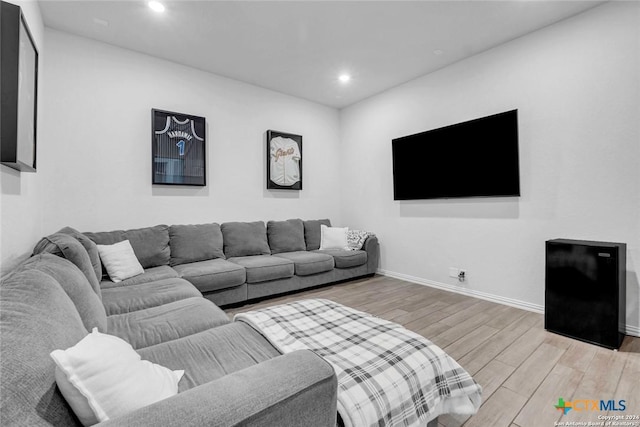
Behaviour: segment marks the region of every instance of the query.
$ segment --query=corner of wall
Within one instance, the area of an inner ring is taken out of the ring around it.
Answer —
[[[28,257],[35,242],[42,235],[43,201],[40,195],[41,175],[37,173],[28,173],[20,172],[5,166],[0,166],[0,228],[1,232],[0,241],[0,276],[5,274],[25,258]],[[35,1],[16,0],[9,1],[21,7],[28,25],[39,51],[40,65],[42,71],[42,59],[44,48],[44,26],[40,9],[39,3]],[[38,93],[42,94],[42,74],[40,73],[38,84]],[[38,100],[38,117],[42,117],[41,95]],[[41,140],[41,126],[38,122],[37,141]]]

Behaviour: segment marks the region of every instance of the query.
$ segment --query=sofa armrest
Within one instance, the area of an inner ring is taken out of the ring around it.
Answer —
[[[225,376],[123,416],[103,422],[101,426],[144,425],[153,426],[237,426],[332,426],[336,426],[337,380],[333,368],[324,360],[310,351],[302,350],[283,355]]]
[[[379,263],[380,254],[378,238],[375,236],[369,236],[365,241],[363,245],[363,250],[367,251],[367,273],[372,274],[376,273]]]

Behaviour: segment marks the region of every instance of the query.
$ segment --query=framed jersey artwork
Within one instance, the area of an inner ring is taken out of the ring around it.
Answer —
[[[206,151],[205,118],[191,115],[155,109],[152,109],[152,184],[206,186]]]
[[[302,190],[302,136],[271,130],[267,130],[267,189],[277,189],[298,190]]]

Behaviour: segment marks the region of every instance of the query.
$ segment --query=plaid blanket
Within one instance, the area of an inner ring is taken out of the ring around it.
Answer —
[[[312,350],[333,365],[338,379],[338,411],[346,427],[375,426],[411,426],[426,425],[428,421],[444,413],[474,414],[481,404],[481,388],[464,369],[441,349],[423,337],[406,329],[399,325],[324,299],[309,299],[238,314],[233,319],[246,322],[262,333],[274,346],[284,353],[302,349]]]

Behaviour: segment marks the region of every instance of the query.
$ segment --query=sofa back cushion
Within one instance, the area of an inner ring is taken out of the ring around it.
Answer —
[[[319,220],[308,220],[303,222],[304,226],[304,236],[306,244],[306,249],[309,251],[313,250],[317,250],[320,248],[321,238],[321,225],[331,226],[330,219],[321,219]]]
[[[98,281],[100,281],[102,277],[102,266],[99,254],[96,243],[80,232],[70,227],[65,227],[57,232],[70,235],[80,242],[88,253],[90,259]]]
[[[177,265],[218,258],[225,259],[223,244],[223,235],[219,224],[215,223],[208,224],[186,225],[173,225],[169,227],[170,247],[171,256],[170,265]]]
[[[267,226],[267,231],[268,241],[272,254],[299,251],[305,251],[306,247],[304,235],[304,227],[302,219],[291,219],[284,221],[268,221]]]
[[[78,343],[87,333],[73,303],[56,280],[44,272],[32,269],[23,270],[19,268],[0,282],[0,334],[2,338],[0,342],[2,380],[0,384],[0,425],[8,425],[49,426],[53,425],[75,426],[80,424],[57,387],[55,380],[55,364],[49,355],[52,350],[65,349]]]
[[[66,259],[73,263],[84,274],[95,293],[101,298],[101,292],[100,285],[88,253],[83,245],[75,238],[70,235],[61,233],[55,233],[40,240],[36,245],[33,252],[34,256],[41,253],[50,253]]]
[[[257,255],[270,255],[271,251],[268,244],[265,224],[261,221],[255,222],[231,222],[222,224],[221,229],[223,234],[224,246],[224,253],[227,258],[233,257]]]
[[[93,290],[85,276],[74,264],[67,260],[47,253],[39,255],[33,256],[22,264],[21,269],[31,269],[43,272],[53,278],[59,284],[69,297],[73,303],[88,333],[96,326],[100,332],[107,332],[107,318],[104,306],[101,301]]]
[[[103,245],[111,245],[125,240],[129,240],[136,256],[143,268],[147,268],[169,264],[170,260],[169,233],[169,227],[166,225],[156,225],[158,226],[126,230],[118,230],[107,232],[86,232],[82,233],[98,244]],[[103,276],[107,272],[103,270]]]

